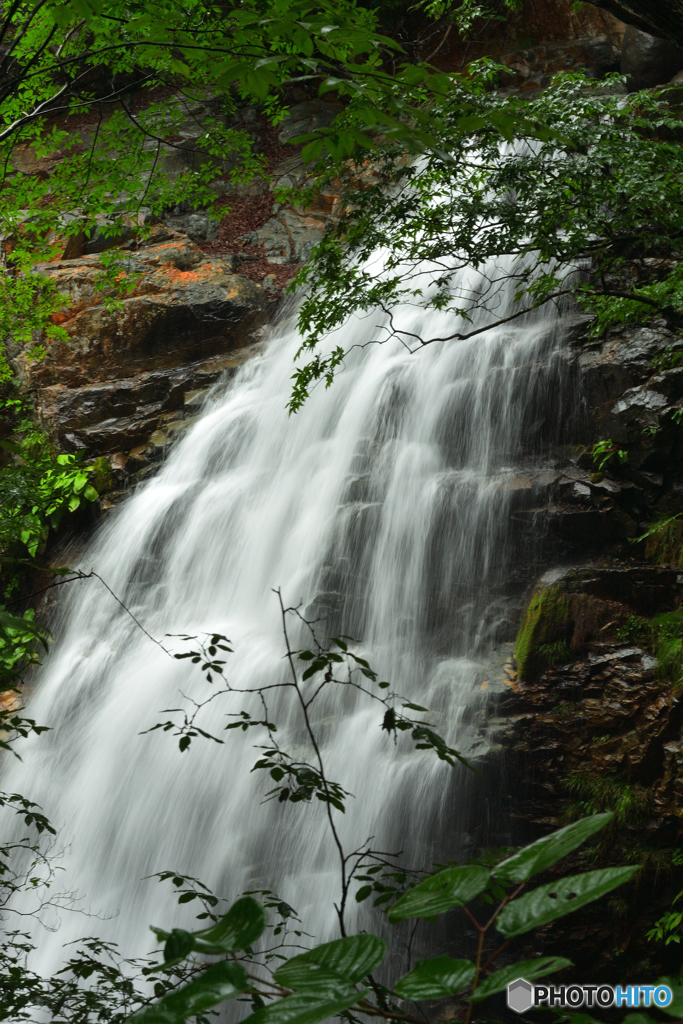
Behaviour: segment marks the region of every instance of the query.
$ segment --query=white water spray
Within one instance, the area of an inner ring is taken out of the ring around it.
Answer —
[[[276,330],[259,355],[229,385],[216,389],[200,420],[180,442],[157,476],[134,493],[102,528],[80,567],[96,570],[153,635],[220,631],[233,641],[225,672],[233,685],[247,687],[282,678],[284,647],[276,587],[287,602],[328,618],[320,632],[345,632],[361,639],[363,653],[391,686],[431,709],[431,720],[464,755],[474,758],[488,750],[483,711],[501,641],[513,638],[515,625],[506,590],[513,554],[509,540],[510,488],[542,381],[537,368],[553,346],[554,313],[460,342],[430,346],[413,356],[396,341],[355,350],[330,391],[318,387],[297,416],[285,411],[298,336],[294,330]],[[126,956],[151,949],[150,925],[192,927],[194,907],[177,908],[166,887],[144,877],[166,868],[190,873],[232,899],[246,888],[273,887],[298,910],[307,930],[320,941],[335,934],[339,868],[321,805],[262,803],[268,780],[251,771],[254,733],[223,732],[227,714],[247,705],[238,697],[213,701],[201,721],[224,745],[197,739],[185,754],[166,733],[140,734],[181,704],[181,691],[202,700],[211,693],[195,666],[172,660],[146,637],[97,580],[72,583],[62,599],[57,643],[40,678],[30,715],[53,730],[22,749],[23,764],[7,766],[4,787],[37,800],[57,826],[66,847],[61,884],[82,894],[82,908],[104,916],[95,922],[64,912],[45,920],[56,931],[38,933],[43,971],[53,970],[63,958],[63,943],[93,932],[117,940]],[[381,732],[381,708],[344,692],[326,705],[322,737],[328,773],[355,795],[338,826],[350,849],[372,834],[379,849],[404,849],[411,861],[427,867],[436,856],[458,856],[471,814],[472,776]],[[405,310],[397,312],[402,327],[425,334],[449,333],[446,314]],[[352,319],[333,340],[347,347],[377,337],[378,318]],[[288,714],[283,697],[276,697],[269,714],[287,732]]]

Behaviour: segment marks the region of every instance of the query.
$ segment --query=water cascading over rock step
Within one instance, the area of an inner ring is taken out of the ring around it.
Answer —
[[[331,391],[318,387],[298,415],[287,415],[292,360],[301,340],[294,329],[275,329],[263,352],[213,395],[198,423],[176,448],[157,477],[136,492],[102,528],[80,566],[96,570],[153,635],[220,631],[233,642],[225,673],[235,687],[249,687],[282,678],[284,646],[275,589],[317,618],[324,636],[340,631],[361,639],[363,655],[395,689],[426,707],[448,741],[470,758],[483,758],[493,743],[486,717],[500,667],[516,631],[522,585],[538,573],[543,553],[530,516],[513,519],[520,467],[541,460],[559,436],[557,318],[549,313],[457,343],[433,345],[413,355],[397,342],[361,347],[376,337],[381,315],[350,321],[332,342],[356,347]],[[321,805],[262,803],[265,788],[253,766],[252,734],[223,733],[227,714],[246,706],[239,696],[209,704],[202,724],[226,744],[195,741],[187,754],[161,732],[141,736],[186,694],[201,701],[211,694],[196,667],[171,659],[138,628],[97,579],[71,584],[55,626],[56,644],[40,679],[30,714],[53,730],[25,747],[23,764],[7,767],[5,786],[37,800],[61,830],[65,889],[79,890],[82,908],[101,915],[96,931],[120,942],[126,956],[146,952],[152,944],[148,924],[190,926],[193,908],[175,908],[165,889],[145,876],[169,868],[197,876],[231,899],[247,888],[271,887],[298,910],[307,931],[321,940],[334,934],[338,867]],[[373,835],[378,849],[406,851],[407,861],[420,866],[467,853],[498,811],[478,797],[475,777],[382,732],[379,712],[344,695],[329,697],[321,717],[322,746],[329,773],[355,795],[339,829],[351,847]],[[62,911],[38,937],[45,972],[60,964],[63,943],[94,929],[86,918]],[[404,309],[396,314],[408,330],[444,334],[444,314]],[[278,697],[269,711],[286,737],[288,709]],[[512,289],[501,298],[512,308]]]

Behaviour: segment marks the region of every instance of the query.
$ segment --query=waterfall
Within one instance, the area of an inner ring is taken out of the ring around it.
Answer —
[[[154,477],[111,514],[78,564],[96,570],[147,631],[177,651],[184,646],[164,634],[221,632],[231,639],[225,674],[236,688],[282,679],[284,646],[276,589],[314,618],[323,636],[341,631],[358,639],[362,653],[392,687],[431,710],[428,717],[465,756],[481,761],[496,740],[486,722],[518,621],[521,586],[511,586],[515,574],[538,558],[534,536],[511,518],[520,473],[530,458],[546,457],[557,427],[557,401],[548,391],[558,334],[557,314],[548,311],[463,342],[432,345],[413,355],[396,341],[370,346],[383,316],[351,319],[332,340],[353,350],[332,389],[316,388],[298,415],[286,414],[294,356],[301,339],[290,324],[273,329],[262,351],[232,381],[214,389],[200,417]],[[306,930],[321,941],[337,933],[332,901],[338,897],[338,865],[321,804],[263,802],[268,780],[253,772],[255,730],[224,732],[228,714],[257,708],[238,695],[217,699],[204,710],[201,724],[225,743],[196,739],[185,753],[161,730],[141,735],[187,696],[203,701],[212,691],[195,665],[172,659],[145,635],[96,578],[63,587],[54,647],[35,687],[29,713],[53,731],[22,745],[22,763],[5,764],[4,787],[36,799],[60,830],[62,888],[80,893],[79,908],[100,917],[48,911],[38,937],[43,971],[53,970],[63,958],[63,944],[85,933],[115,939],[129,957],[153,948],[148,925],[193,927],[194,906],[177,907],[167,887],[145,877],[167,868],[191,874],[232,899],[245,889],[271,887],[298,910]],[[381,708],[345,692],[328,697],[320,727],[328,773],[354,795],[338,824],[349,849],[372,835],[378,849],[400,850],[419,867],[467,852],[468,835],[490,813],[472,775],[381,731]],[[448,314],[405,308],[396,313],[403,327],[426,334],[448,333]],[[275,696],[269,711],[284,736],[308,753],[283,696]],[[352,900],[350,930],[362,923],[362,909]],[[509,310],[513,304],[513,285],[500,299]],[[477,274],[468,270],[467,288],[475,289]]]

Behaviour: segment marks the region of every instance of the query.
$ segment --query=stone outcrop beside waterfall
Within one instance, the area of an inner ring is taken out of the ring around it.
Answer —
[[[605,909],[585,911],[548,935],[544,953],[572,948],[577,978],[593,971],[601,978],[619,980],[624,971],[677,971],[679,964],[671,949],[647,943],[646,932],[669,908],[682,883],[678,853],[683,813],[683,707],[681,703],[683,619],[683,495],[683,371],[679,365],[683,340],[660,324],[626,328],[592,341],[586,324],[577,323],[564,350],[581,408],[573,445],[555,465],[556,478],[533,513],[558,543],[556,566],[528,589],[516,643],[517,675],[507,676],[508,690],[497,711],[508,725],[501,732],[508,773],[514,778],[514,809],[534,836],[580,815],[611,808],[618,815],[607,845],[594,850],[592,866],[636,861],[644,865],[636,893],[625,894]],[[592,446],[604,440],[608,458],[600,470]]]
[[[683,354],[683,340],[658,324],[609,332],[608,337],[592,340],[589,334],[590,321],[577,322],[564,353],[579,397],[580,410],[567,460],[559,462],[547,504],[537,513],[548,521],[549,528],[566,542],[569,551],[580,555],[635,538],[646,529],[653,516],[671,514],[683,506],[683,441],[680,426],[683,404],[683,368],[678,364]],[[607,452],[604,464],[593,457],[593,445],[599,441],[612,441],[612,455]]]
[[[497,711],[509,722],[503,741],[507,771],[514,780],[513,813],[525,822],[532,835],[557,828],[573,818],[603,810],[615,810],[615,820],[603,842],[572,866],[577,870],[627,862],[643,865],[635,886],[602,905],[586,909],[548,931],[543,940],[544,954],[571,950],[574,979],[590,976],[616,982],[626,974],[677,972],[681,959],[675,948],[648,943],[647,932],[668,909],[680,888],[680,823],[683,812],[683,710],[679,687],[659,661],[651,623],[670,624],[681,599],[683,578],[674,568],[621,564],[550,574],[537,587],[522,625],[517,645],[538,656],[523,662],[524,679],[514,679]]]
[[[112,471],[106,477],[118,490],[147,474],[195,417],[209,388],[259,350],[259,330],[273,319],[287,283],[321,237],[337,197],[325,194],[307,211],[275,201],[274,189],[302,184],[307,174],[297,150],[288,145],[289,138],[329,123],[339,108],[320,100],[295,103],[273,138],[249,109],[241,114],[251,125],[256,151],[268,151],[268,173],[245,184],[231,184],[223,166],[216,166],[217,212],[178,206],[149,225],[149,211],[143,211],[115,235],[104,217],[88,237],[80,233],[62,241],[62,257],[36,266],[34,270],[53,282],[67,303],[53,319],[65,332],[59,340],[35,339],[21,346],[7,338],[6,350],[40,424],[60,451],[84,450],[88,458],[107,458]],[[165,172],[176,176],[208,156],[201,149],[202,117],[212,110],[210,98],[184,110],[185,119],[179,128],[180,142],[161,147]],[[47,173],[60,160],[58,151],[45,166],[26,146],[18,156],[17,170],[27,174]],[[114,267],[107,262],[112,250],[117,251]],[[11,249],[11,238],[2,242]]]
[[[131,281],[123,298],[108,282],[99,253],[40,265],[35,269],[55,282],[68,304],[56,316],[67,337],[47,342],[41,359],[32,358],[32,345],[8,349],[26,389],[31,396],[38,421],[62,451],[84,449],[89,457],[108,455],[116,472],[125,476],[152,463],[197,411],[202,394],[224,373],[233,372],[254,349],[257,331],[272,314],[274,298],[258,284],[234,272],[240,263],[232,257],[207,257],[188,236],[159,225],[142,244],[116,261],[115,276]]]

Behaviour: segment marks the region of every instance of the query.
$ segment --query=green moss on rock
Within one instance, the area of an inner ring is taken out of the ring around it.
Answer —
[[[577,584],[571,580],[537,590],[532,594],[516,639],[515,651],[519,678],[526,681],[536,679],[543,671],[554,666],[567,663],[582,655],[591,641],[611,639],[630,612],[619,602],[606,600],[596,595],[572,591],[569,587]]]
[[[93,461],[93,472],[91,476],[91,483],[100,495],[107,493],[115,489],[116,482],[110,462],[106,457],[100,456]]]
[[[569,650],[568,640],[570,613],[570,602],[562,586],[556,585],[534,592],[528,605],[516,639],[515,649],[519,678],[524,679],[534,678],[547,668],[568,660]]]

